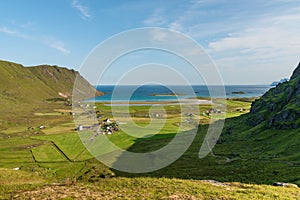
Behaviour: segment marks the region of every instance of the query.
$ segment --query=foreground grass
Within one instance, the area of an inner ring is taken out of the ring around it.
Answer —
[[[0,199],[11,199],[13,194],[15,194],[22,191],[34,189],[45,184],[46,181],[41,177],[33,173],[23,171],[19,170],[18,171],[10,169],[0,168]]]
[[[12,197],[16,199],[246,199],[244,200],[250,199],[297,199],[300,195],[300,190],[295,188],[280,188],[272,186],[235,183],[222,183],[210,181],[188,180],[161,178],[118,178],[104,179],[98,182],[82,184],[83,183],[67,184],[60,186],[49,185],[47,186],[28,186],[23,188],[29,191],[18,190],[23,186],[17,186],[4,195],[3,190],[6,186],[1,184],[0,188],[0,197],[4,198],[8,197]]]
[[[214,181],[187,180],[164,178],[148,178],[144,177],[134,178],[116,178],[102,179],[99,181],[91,183],[85,183],[81,182],[75,183],[70,179],[66,179],[64,184],[59,185],[47,184],[47,181],[33,172],[26,172],[22,170],[15,171],[8,169],[0,169],[0,199],[76,199],[162,199],[297,199],[300,195],[300,190],[297,188],[273,187],[275,186],[234,183],[222,183]]]

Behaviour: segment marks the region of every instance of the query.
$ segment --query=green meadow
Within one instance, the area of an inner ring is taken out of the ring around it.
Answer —
[[[198,152],[207,130],[208,124],[211,119],[218,120],[218,114],[206,115],[206,111],[210,109],[212,105],[196,105],[199,112],[193,113],[193,117],[182,114],[179,105],[163,105],[167,116],[162,128],[160,123],[152,122],[153,131],[160,127],[159,132],[150,137],[138,138],[129,135],[121,130],[110,135],[98,136],[98,141],[101,145],[101,137],[108,137],[110,141],[119,147],[134,152],[147,152],[157,150],[170,142],[178,131],[178,133],[198,128],[196,137],[189,149],[177,161],[163,169],[149,173],[141,174],[130,174],[111,169],[97,161],[85,147],[84,142],[92,132],[84,131],[78,133],[74,131],[75,125],[68,113],[68,108],[56,103],[44,113],[39,111],[34,114],[32,129],[28,130],[27,125],[19,126],[8,124],[0,132],[0,177],[2,181],[0,187],[0,198],[25,198],[27,193],[31,196],[36,195],[41,198],[51,190],[43,191],[46,187],[56,187],[52,184],[62,185],[71,191],[77,187],[90,192],[99,191],[109,198],[156,198],[171,197],[173,193],[175,198],[212,198],[233,199],[237,198],[250,199],[272,199],[282,197],[289,199],[300,195],[300,190],[291,188],[276,188],[272,186],[255,184],[271,184],[275,181],[285,181],[300,184],[300,178],[294,175],[300,173],[299,168],[300,162],[294,162],[295,158],[299,160],[300,154],[290,153],[298,148],[289,140],[297,131],[282,134],[282,131],[267,131],[259,133],[253,140],[244,140],[250,135],[257,131],[239,124],[234,118],[248,112],[252,102],[247,99],[229,99],[225,101],[215,101],[219,104],[226,103],[227,107],[225,131],[234,126],[243,134],[236,132],[222,135],[212,153],[203,159],[198,159]],[[149,114],[150,106],[129,106],[129,112],[131,119],[121,117],[117,119],[125,126],[130,119],[141,127],[147,127],[151,121]],[[112,107],[105,104],[97,104],[98,113],[103,118],[112,118]],[[261,148],[258,141],[264,141],[267,136],[278,143],[266,144]],[[113,111],[119,112],[120,116],[128,110],[123,106],[114,106]],[[223,182],[242,182],[224,184],[216,182],[199,181],[205,179],[211,179]],[[225,141],[232,139],[232,134],[239,141],[233,145]],[[190,118],[193,123],[187,123],[179,129],[180,122]],[[109,153],[110,149],[104,145],[102,154]],[[22,192],[36,190],[41,191],[33,194]],[[46,128],[41,130],[37,128],[41,124],[45,124]],[[136,193],[136,186],[142,192]],[[246,147],[241,150],[240,145]]]

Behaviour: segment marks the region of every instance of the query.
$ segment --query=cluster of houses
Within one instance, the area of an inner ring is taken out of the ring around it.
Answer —
[[[80,125],[74,130],[78,131],[91,130],[98,132],[96,133],[107,134],[109,135],[112,134],[117,131],[119,131],[118,123],[107,118],[99,123],[91,125],[92,126],[86,126]]]
[[[207,111],[202,113],[203,116],[211,116],[213,114],[220,114],[223,112],[219,109],[214,109],[212,108],[208,110]],[[244,112],[247,110],[243,108],[237,108],[234,110],[231,111],[233,112],[235,111],[240,112]]]
[[[119,127],[117,122],[114,121],[107,118],[103,120],[101,120],[101,118],[103,119],[104,116],[98,111],[95,112],[96,106],[91,107],[90,104],[83,104],[80,102],[77,103],[78,107],[83,110],[80,114],[71,112],[70,115],[74,115],[72,116],[79,115],[85,115],[89,118],[94,118],[94,115],[95,113],[98,120],[98,123],[97,123],[90,125],[78,125],[77,128],[74,129],[77,131],[82,131],[91,130],[95,132],[95,136],[99,134],[108,134],[108,135],[112,134],[117,131],[119,131]]]
[[[103,134],[111,134],[117,131],[119,131],[118,123],[107,118],[108,119],[106,119],[99,123],[99,127],[102,131]]]
[[[223,112],[219,109],[210,108],[210,109],[205,112],[202,113],[203,116],[207,116],[205,115],[210,116],[213,114],[219,114]]]

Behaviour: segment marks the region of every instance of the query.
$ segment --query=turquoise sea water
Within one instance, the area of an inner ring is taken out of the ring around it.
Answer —
[[[159,85],[127,86],[123,86],[102,85],[100,86],[96,86],[97,89],[105,93],[103,96],[95,97],[95,102],[105,102],[112,101],[116,102],[127,101],[143,102],[158,101],[170,101],[180,99],[186,99],[196,97],[211,97],[207,86],[200,85],[186,86],[163,86]],[[226,97],[229,98],[257,97],[261,96],[272,87],[268,85],[228,85],[224,87],[226,92]],[[212,86],[211,89],[217,91],[221,90],[221,86]],[[221,95],[218,96],[218,91],[214,97],[220,97]]]

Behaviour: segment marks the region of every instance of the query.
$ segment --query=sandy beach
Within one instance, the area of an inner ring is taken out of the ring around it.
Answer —
[[[180,99],[182,100],[174,101],[143,101],[145,102],[139,101],[132,101],[128,102],[124,101],[104,102],[100,102],[107,106],[124,106],[128,105],[133,106],[143,106],[162,105],[176,105],[180,104],[199,105],[208,105],[212,104],[212,102],[211,100],[193,99]]]

